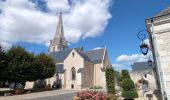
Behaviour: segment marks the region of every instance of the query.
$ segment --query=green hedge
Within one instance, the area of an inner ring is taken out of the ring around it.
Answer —
[[[94,86],[90,87],[90,89],[102,89],[104,87],[98,86]]]
[[[124,91],[123,90],[122,95],[125,99],[131,99],[138,98],[138,95],[136,91]]]
[[[126,78],[130,78],[130,76],[128,70],[122,70],[121,75],[122,73],[122,79]]]
[[[134,83],[130,78],[124,78],[122,81],[122,86],[123,90],[133,90],[135,88]]]
[[[106,82],[107,92],[113,94],[115,94],[115,90],[114,79],[114,71],[112,67],[108,68],[106,68],[106,73],[105,71],[106,77]]]
[[[133,80],[131,80],[130,76],[127,70],[122,70],[122,84],[121,85],[123,89],[122,93],[122,97],[126,98],[124,99],[127,100],[133,100],[134,98],[138,98],[138,95],[135,89],[135,86]]]

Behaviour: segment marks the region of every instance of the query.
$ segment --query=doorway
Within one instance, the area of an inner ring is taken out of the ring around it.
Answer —
[[[71,89],[74,89],[74,84],[71,84]]]

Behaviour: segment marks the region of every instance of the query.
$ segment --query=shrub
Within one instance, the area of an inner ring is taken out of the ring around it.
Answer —
[[[133,99],[138,97],[138,95],[135,89],[135,86],[133,81],[129,78],[124,78],[122,81],[122,86],[123,90],[122,95],[125,99],[126,100],[126,99],[129,100],[129,99],[133,100]]]
[[[45,90],[49,91],[52,90],[51,84],[48,84],[45,88]]]
[[[122,84],[122,88],[125,90],[133,90],[135,88],[134,83],[130,78],[125,78],[124,80],[123,78]]]
[[[113,94],[115,93],[115,89],[114,86],[115,88],[114,81],[114,71],[112,67],[108,68],[107,68],[105,73],[106,75],[105,74],[106,78],[106,82],[107,92]]]
[[[107,94],[106,100],[118,100],[118,96],[113,95],[111,94]]]
[[[131,99],[138,98],[138,95],[136,91],[132,90],[133,91],[123,91],[122,94],[122,96],[126,99],[124,100],[129,99],[127,100]]]
[[[104,87],[98,86],[94,86],[90,87],[90,89],[102,89]]]
[[[125,78],[130,78],[130,76],[128,70],[122,70],[121,75],[122,73],[122,79]]]
[[[20,94],[24,93],[24,87],[22,86],[18,86],[20,87],[16,87],[14,91],[15,91],[15,94]]]

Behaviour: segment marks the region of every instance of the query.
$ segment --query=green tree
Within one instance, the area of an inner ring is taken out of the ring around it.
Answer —
[[[8,52],[9,60],[9,81],[17,83],[16,82],[22,83],[24,85],[26,81],[31,80],[33,79],[31,79],[32,77],[33,74],[34,76],[33,72],[34,68],[33,70],[32,62],[34,61],[34,56],[35,55],[31,54],[25,50],[25,48],[19,46],[15,46],[11,48],[11,50],[10,48]]]
[[[114,79],[114,71],[112,67],[107,67],[106,70],[105,75],[106,73],[105,77],[106,75],[106,82],[107,92],[110,93],[114,94],[115,93],[115,89],[114,86],[115,88]]]
[[[122,73],[122,79],[125,78],[130,78],[130,76],[128,70],[122,70],[121,75]]]
[[[124,78],[122,82],[122,88],[125,90],[134,90],[135,86],[133,81],[129,78]]]
[[[138,98],[138,95],[136,91],[131,91],[133,90],[129,91],[124,91],[123,89],[122,95],[125,99],[126,100],[134,100],[134,98]]]
[[[138,95],[136,91],[134,83],[131,79],[129,74],[127,70],[122,70],[122,84],[121,84],[123,89],[122,94],[122,95],[125,99],[126,100],[133,100],[133,99],[138,97]]]
[[[37,55],[35,58],[34,66],[37,68],[35,68],[37,72],[36,73],[36,79],[40,79],[41,80],[52,77],[54,75],[55,69],[55,64],[51,57],[48,56],[44,53],[40,53],[42,54]]]
[[[5,83],[6,82],[8,77],[7,78],[8,74],[8,70],[7,72],[8,68],[8,57],[6,51],[2,49],[1,45],[0,47],[0,82]]]

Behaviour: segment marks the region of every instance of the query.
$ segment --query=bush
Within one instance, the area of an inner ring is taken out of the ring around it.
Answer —
[[[49,84],[44,88],[48,91],[52,90],[51,84]]]
[[[15,91],[15,94],[20,94],[24,93],[24,87],[22,86],[18,86],[20,87],[16,87],[14,91]]]
[[[126,99],[124,100],[129,99],[127,100],[131,99],[138,98],[138,95],[136,91],[132,90],[133,91],[123,91],[122,94],[122,96]]]
[[[121,75],[122,73],[122,79],[126,78],[130,78],[130,76],[128,70],[122,70]]]
[[[113,94],[115,93],[115,89],[114,80],[114,71],[112,67],[111,68],[107,68],[105,73],[106,75],[105,74],[106,78],[106,82],[107,92]]]
[[[113,95],[111,94],[112,95],[107,94],[106,100],[118,100],[118,96]]]
[[[138,95],[136,91],[134,83],[131,79],[127,70],[122,70],[122,84],[121,85],[123,89],[122,93],[122,97],[126,98],[124,99],[127,100],[134,100],[134,98],[138,98]]]
[[[102,89],[104,87],[98,86],[94,86],[90,87],[90,89]]]
[[[133,90],[135,88],[134,83],[130,78],[126,78],[122,80],[122,86],[123,90]]]

